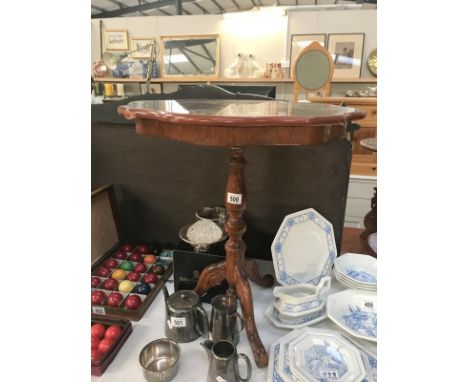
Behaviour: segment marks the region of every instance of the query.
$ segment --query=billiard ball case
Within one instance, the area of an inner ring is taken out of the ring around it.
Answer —
[[[91,243],[91,271],[92,277],[99,277],[99,283],[91,288],[91,296],[96,291],[102,291],[106,297],[101,301],[91,301],[92,314],[116,317],[137,321],[142,317],[172,273],[173,266],[172,259],[172,252],[164,251],[158,254],[154,251],[149,253],[141,254],[142,259],[137,261],[130,259],[132,254],[140,253],[138,246],[132,246],[131,251],[122,251],[126,242],[121,234],[116,203],[115,192],[113,186],[105,186],[92,192],[91,199],[91,228],[92,232]],[[133,309],[129,309],[126,304],[127,299],[133,295],[139,296],[142,304]],[[114,291],[120,293],[124,299],[118,304],[108,304],[107,298]],[[112,290],[105,288],[106,280],[116,278],[118,285]],[[145,270],[128,276],[139,262],[145,265]],[[154,263],[143,263],[152,257],[150,256],[145,260],[146,255],[154,255],[158,260]],[[104,267],[107,260],[112,258],[116,261],[112,267]],[[157,265],[157,281],[147,274],[156,274],[154,270]],[[122,284],[129,276],[133,276],[131,280],[126,281],[125,289]],[[101,273],[103,267],[107,268],[108,272]],[[154,279],[144,283],[150,277]]]
[[[100,360],[94,363],[91,363],[91,374],[95,376],[101,376],[113,360],[117,354],[124,344],[127,339],[130,335],[132,331],[132,326],[129,320],[115,318],[109,317],[105,317],[97,315],[91,315],[91,324],[100,323],[104,325],[106,329],[112,325],[116,325],[121,326],[122,332],[118,339],[107,354]]]

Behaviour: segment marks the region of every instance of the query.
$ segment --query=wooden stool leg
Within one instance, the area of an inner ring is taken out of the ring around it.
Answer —
[[[254,313],[251,290],[249,283],[245,276],[241,272],[237,272],[236,284],[235,285],[238,299],[240,300],[240,304],[242,308],[243,316],[246,332],[253,354],[256,363],[259,368],[267,367],[268,363],[268,356],[259,336],[255,322]]]
[[[226,265],[225,261],[224,261],[205,267],[202,272],[194,289],[197,294],[201,296],[206,293],[208,289],[220,284],[226,277]]]
[[[269,274],[265,274],[264,276],[260,276],[258,265],[256,261],[252,259],[244,259],[245,263],[244,269],[246,274],[247,278],[251,281],[262,287],[269,288],[274,284],[274,280],[273,276]]]

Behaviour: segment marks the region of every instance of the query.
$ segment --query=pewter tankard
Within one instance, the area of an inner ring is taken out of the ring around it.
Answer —
[[[239,343],[239,334],[244,327],[244,322],[239,313],[237,313],[236,307],[232,307],[228,305],[226,295],[217,295],[211,301],[212,307],[210,323],[210,339],[215,342],[222,340],[226,340],[232,342],[236,347]]]
[[[208,331],[208,318],[206,313],[202,306],[201,300],[197,293],[191,290],[181,290],[169,296],[166,286],[163,288],[166,306],[166,314],[165,331],[166,337],[179,343],[191,342],[201,336],[204,336]]]
[[[250,380],[252,370],[250,361],[247,355],[240,353],[238,354],[235,345],[228,341],[222,341],[214,342],[210,340],[206,340],[200,344],[204,347],[208,354],[210,361],[207,382],[246,382]],[[245,379],[240,377],[239,372],[239,366],[238,362],[239,358],[243,358],[245,360],[247,368],[247,375]]]

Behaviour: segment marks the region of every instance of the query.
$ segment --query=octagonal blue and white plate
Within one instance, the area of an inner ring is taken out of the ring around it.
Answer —
[[[333,225],[313,208],[309,208],[304,210],[296,212],[285,217],[272,243],[271,248],[273,263],[277,280],[280,285],[290,285],[302,283],[308,283],[317,285],[324,276],[328,276],[337,255],[337,250],[334,235]]]
[[[335,334],[305,331],[289,343],[289,354],[290,366],[292,373],[296,375],[300,381],[327,382],[361,382],[366,376],[366,370],[359,349]]]

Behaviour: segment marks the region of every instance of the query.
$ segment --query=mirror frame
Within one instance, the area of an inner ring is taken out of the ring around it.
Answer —
[[[220,68],[220,36],[217,34],[210,34],[206,35],[182,35],[160,36],[160,59],[161,77],[174,79],[175,80],[196,80],[211,79],[215,79],[219,78]],[[196,39],[207,39],[205,38],[216,39],[216,51],[215,55],[216,59],[215,69],[215,73],[209,75],[203,74],[199,75],[191,74],[187,75],[173,74],[166,74],[166,69],[164,61],[164,42],[167,41],[179,40]]]

